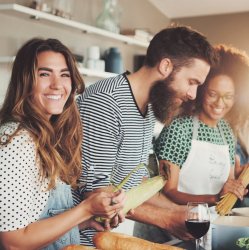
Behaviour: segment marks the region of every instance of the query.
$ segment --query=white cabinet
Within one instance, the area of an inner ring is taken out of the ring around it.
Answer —
[[[70,20],[50,14],[29,8],[21,5],[15,4],[0,4],[0,13],[9,15],[7,16],[12,16],[23,19],[34,19],[39,22],[48,25],[53,26],[60,29],[68,29],[72,30],[73,29],[80,32],[84,32],[86,35],[98,37],[95,39],[111,40],[127,44],[127,46],[137,46],[145,50],[149,44],[123,35],[117,34],[85,24],[76,21]],[[115,75],[115,74],[107,72],[100,72],[82,67],[78,68],[82,74],[90,77],[105,78]],[[14,57],[2,56],[0,54],[0,63],[8,63],[13,61]]]

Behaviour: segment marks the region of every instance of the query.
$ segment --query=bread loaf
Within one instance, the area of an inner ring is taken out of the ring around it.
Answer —
[[[76,245],[70,245],[60,250],[95,250],[93,249],[97,250],[95,248],[86,246]]]
[[[178,250],[183,249],[177,247],[166,245],[154,243],[146,240],[123,234],[112,232],[99,232],[94,236],[93,241],[96,247],[103,250]]]

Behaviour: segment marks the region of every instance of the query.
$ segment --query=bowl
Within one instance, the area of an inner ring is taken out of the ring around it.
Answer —
[[[232,214],[238,216],[244,216],[249,217],[249,207],[243,207],[239,208],[236,208],[232,209]]]
[[[212,224],[212,250],[241,250],[246,249],[246,247],[242,248],[239,247],[236,243],[239,238],[244,238],[249,237],[249,217],[239,216],[219,216]]]

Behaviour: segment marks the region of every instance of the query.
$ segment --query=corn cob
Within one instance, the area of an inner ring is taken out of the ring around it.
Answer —
[[[166,181],[165,177],[160,175],[148,179],[144,181],[139,185],[130,189],[130,190],[126,192],[126,195],[127,199],[123,209],[123,213],[126,214],[128,211],[137,207],[150,198],[163,188],[164,184],[165,186]]]
[[[225,215],[230,213],[230,212],[237,200],[238,199],[237,196],[232,193],[228,192],[230,193],[225,194],[222,198],[217,204],[215,209],[219,215]],[[242,184],[246,187],[249,183],[249,168],[248,166],[244,168],[238,179],[242,180]]]
[[[127,197],[123,210],[122,210],[125,215],[128,211],[137,207],[150,198],[155,194],[162,189],[166,182],[166,176],[159,175],[152,178],[150,178],[144,181],[139,185],[135,187],[132,188],[126,192],[126,197]],[[123,187],[123,186],[128,180],[135,171],[144,166],[143,162],[142,164],[140,164],[127,175],[119,185],[113,188],[113,192],[117,191]],[[95,220],[103,223],[106,219],[107,218],[97,217],[96,216]]]

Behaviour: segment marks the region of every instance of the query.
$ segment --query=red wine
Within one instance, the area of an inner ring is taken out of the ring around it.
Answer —
[[[210,221],[204,220],[205,221],[200,221],[193,219],[191,220],[189,220],[185,221],[185,224],[189,232],[194,238],[198,239],[205,235],[206,234],[208,230],[210,225]]]

